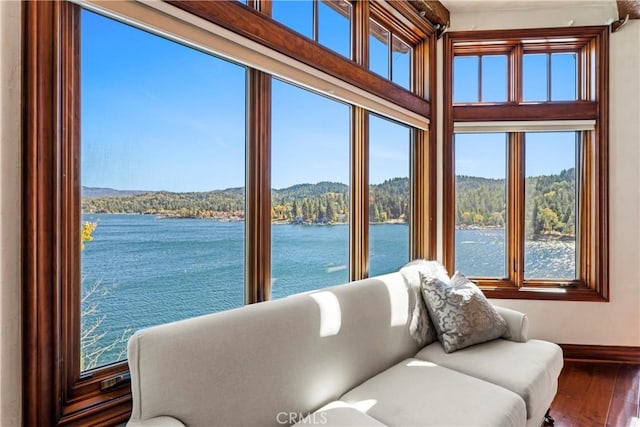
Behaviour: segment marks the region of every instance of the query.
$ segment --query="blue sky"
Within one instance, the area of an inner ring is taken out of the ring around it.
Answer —
[[[488,55],[481,58],[477,56],[468,56],[456,57],[454,61],[454,85],[453,92],[454,102],[478,102],[481,91],[481,100],[485,102],[504,102],[507,98],[506,76],[507,72],[507,59],[505,55]],[[550,98],[554,101],[576,99],[576,82],[575,77],[576,61],[575,54],[555,53],[549,58],[546,54],[528,54],[524,56],[523,97],[526,102],[544,101],[548,99],[548,85],[551,91]],[[505,179],[506,167],[506,137],[504,133],[460,134],[455,136],[456,174]],[[543,133],[526,133],[525,138],[525,176],[556,174],[565,169],[575,167],[575,132],[545,132]],[[551,85],[547,80],[547,63],[551,60]],[[479,82],[479,67],[482,71],[482,77]]]
[[[245,133],[245,68],[235,65],[88,12],[82,12],[82,185],[126,189],[189,191],[200,191],[244,185]]]
[[[504,179],[506,175],[506,133],[485,133],[483,134],[459,134],[455,136],[455,155],[456,171],[458,175],[478,176],[487,178]],[[525,173],[526,177],[533,176],[557,174],[563,170],[575,167],[575,132],[531,132],[525,134]]]
[[[87,11],[82,13],[82,184],[86,186],[144,190],[200,191],[245,186],[245,71],[243,67],[169,41]],[[280,81],[273,81],[272,160],[272,187],[283,188],[296,184],[324,181],[349,182],[349,106]],[[390,178],[409,175],[409,128],[373,115],[370,120],[370,182],[376,184]],[[494,135],[483,135],[470,139],[456,150],[458,173],[493,177],[504,173],[500,158],[504,161],[504,153]],[[348,27],[343,17],[323,5],[320,10],[319,40],[341,54],[348,54]],[[526,153],[537,159],[528,168],[532,174],[555,173],[574,164],[568,150],[550,157],[547,152],[558,138],[545,138]],[[408,54],[393,52],[393,80],[400,85],[408,85]],[[300,25],[283,6],[291,6],[299,2],[275,2],[273,16],[303,33],[311,31],[310,26]],[[483,80],[483,96],[500,97],[501,89],[491,79]],[[500,58],[482,61],[490,75],[499,75],[501,66]],[[372,62],[371,69],[387,77],[386,58]],[[562,60],[552,59],[552,68],[562,66]],[[460,84],[457,77],[456,86],[471,90],[473,85]],[[298,16],[310,13],[301,9]],[[298,8],[308,7],[301,3]]]

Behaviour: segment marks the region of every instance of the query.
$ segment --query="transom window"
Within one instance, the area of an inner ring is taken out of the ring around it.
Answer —
[[[277,21],[345,57],[360,61],[357,52],[358,48],[352,36],[361,28],[368,30],[367,50],[368,54],[367,59],[368,69],[407,90],[416,90],[412,83],[412,65],[415,60],[413,48],[421,42],[415,26],[408,26],[402,20],[396,19],[384,2],[367,2],[371,13],[366,26],[354,26],[353,12],[354,8],[352,2],[345,0],[298,0],[294,1],[271,1],[271,16]],[[359,40],[362,34],[357,34]]]
[[[587,99],[586,88],[587,76],[579,76],[579,70],[591,65],[591,60],[585,56],[587,47],[584,40],[566,38],[557,42],[526,39],[507,40],[483,43],[463,42],[457,44],[452,66],[453,82],[453,104],[478,103],[530,102],[567,101]]]
[[[454,87],[453,91],[454,103],[499,102],[506,102],[508,90],[507,69],[507,55],[466,55],[454,57]]]
[[[411,67],[413,52],[412,47],[383,25],[377,22],[375,18],[369,18],[369,69],[374,72],[407,89],[411,90]]]
[[[572,101],[577,99],[578,88],[577,61],[578,54],[574,52],[548,53],[525,53],[522,58],[523,80],[523,101]]]
[[[351,21],[352,7],[350,2],[346,0],[297,0],[293,1],[272,1],[272,17],[277,21],[347,58],[351,58]]]

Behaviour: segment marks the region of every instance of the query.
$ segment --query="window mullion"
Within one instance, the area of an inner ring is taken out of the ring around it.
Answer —
[[[576,152],[578,157],[577,162],[578,170],[576,174],[578,192],[577,196],[577,223],[579,228],[576,230],[578,238],[576,247],[578,260],[578,279],[589,283],[593,280],[592,265],[590,261],[593,242],[592,238],[591,225],[593,221],[591,213],[592,211],[592,194],[590,182],[592,172],[592,152],[591,145],[593,140],[594,132],[588,132],[584,131],[576,136],[583,141],[576,140],[577,148]]]
[[[417,259],[424,258],[428,259],[435,258],[435,252],[431,244],[435,237],[431,232],[431,218],[433,195],[430,189],[433,173],[432,166],[436,163],[431,161],[430,142],[430,132],[418,129],[413,129],[412,134],[410,160],[411,164],[409,177],[410,187],[410,235],[409,239],[410,259]]]
[[[594,43],[592,42],[583,48],[582,53],[582,60],[579,62],[583,65],[581,79],[581,84],[583,92],[582,95],[584,100],[596,100],[596,90],[595,85],[596,79],[593,60],[596,59],[593,57],[594,47]]]
[[[268,16],[271,16],[272,6],[272,0],[248,0],[247,5],[255,9]]]
[[[551,55],[552,54],[548,53],[546,54],[547,60],[546,62],[547,66],[547,96],[546,100],[551,102],[551,89],[552,85],[551,80],[552,76],[551,69]]]
[[[507,273],[508,279],[515,283],[518,287],[522,286],[524,277],[524,216],[525,186],[524,155],[525,151],[524,142],[524,134],[519,132],[507,134],[507,174],[508,178],[507,193],[507,236]]]
[[[367,277],[369,252],[368,225],[369,210],[368,201],[368,113],[364,108],[352,105],[350,129],[351,134],[350,149],[350,182],[349,189],[350,193],[349,214],[349,280],[353,281]],[[369,26],[370,6],[367,1],[358,1],[353,3],[351,31],[351,54],[354,61],[365,68],[369,67]]]
[[[368,41],[369,27],[369,3],[364,1],[358,1],[353,4],[352,14],[353,12],[351,32],[351,56],[354,61],[365,68],[368,68],[369,64],[369,45]]]
[[[482,102],[482,77],[483,59],[483,55],[479,55],[478,60],[478,102]]]
[[[586,55],[584,47],[583,49],[576,51],[576,86],[576,100],[587,100],[586,94],[587,92],[586,87],[588,80],[585,75],[585,67]]]
[[[388,80],[393,81],[393,71],[392,67],[393,55],[393,35],[390,29],[387,32],[387,39],[388,53],[387,51],[388,59],[387,63],[388,67]]]
[[[321,0],[314,0],[313,3],[313,40],[317,42],[319,42],[319,1]]]
[[[351,154],[350,177],[349,236],[349,281],[362,279],[367,277],[369,268],[369,228],[368,224],[369,214],[369,167],[369,156],[368,152],[369,140],[369,113],[363,107],[351,106]]]
[[[248,69],[247,98],[247,143],[245,213],[246,240],[245,253],[245,302],[249,304],[270,299],[271,291],[271,158],[271,76],[265,73],[254,69]]]
[[[509,63],[510,66],[508,78],[509,92],[509,100],[517,103],[521,103],[523,99],[523,85],[522,78],[523,74],[522,70],[523,56],[523,50],[522,45],[518,44],[514,48],[509,55],[510,59]]]
[[[411,65],[411,86],[414,93],[426,99],[432,99],[432,94],[429,85],[431,76],[430,69],[431,64],[429,59],[430,45],[429,47],[430,40],[427,40],[420,43],[413,48],[413,53]]]

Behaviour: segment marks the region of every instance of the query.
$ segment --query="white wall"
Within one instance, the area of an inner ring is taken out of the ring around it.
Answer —
[[[610,131],[609,172],[610,204],[610,303],[509,300],[494,300],[496,304],[526,312],[530,318],[531,336],[560,343],[600,345],[640,346],[640,97],[640,20],[629,22],[610,38]],[[578,6],[570,8],[562,7],[537,12],[510,11],[486,13],[451,13],[451,31],[566,26],[572,20],[574,25],[604,25],[611,16],[603,13],[601,3],[596,10]],[[442,139],[439,140],[439,151],[442,156]],[[439,69],[439,81],[442,82],[442,69]],[[437,121],[442,130],[442,117]],[[438,53],[442,55],[442,41]],[[540,6],[551,2],[538,2]],[[440,165],[440,183],[442,178]],[[442,207],[441,194],[439,200]]]
[[[20,37],[21,3],[16,1],[0,1],[0,244],[0,426],[17,426],[21,424],[21,293],[20,280],[21,276],[20,253],[21,227],[21,145],[20,108],[21,86]]]

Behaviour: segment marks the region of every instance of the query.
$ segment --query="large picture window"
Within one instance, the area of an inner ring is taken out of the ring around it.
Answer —
[[[277,298],[292,294],[347,282],[348,278],[349,202],[349,184],[350,110],[346,105],[284,82],[273,80],[272,95],[272,250],[272,297]],[[313,116],[306,113],[315,110]]]
[[[507,254],[507,237],[506,222],[507,210],[506,201],[507,187],[506,178],[507,170],[506,153],[507,141],[505,133],[489,133],[485,134],[456,134],[455,139],[455,195],[456,199],[455,264],[456,268],[471,277],[481,277],[502,278],[506,277]]]
[[[450,271],[459,270],[476,280],[488,295],[492,297],[607,301],[608,297],[607,220],[607,28],[577,28],[571,29],[451,33],[445,36],[446,53],[445,72],[449,77],[445,86],[444,245],[445,262]]]
[[[83,246],[81,250],[82,278],[80,349],[82,371],[125,360],[127,341],[132,331],[146,327],[244,305],[244,225],[246,72],[244,68],[83,9],[81,44],[81,161]]]
[[[433,63],[436,30],[409,5],[378,2],[317,1],[313,9],[313,41],[271,19],[271,2],[95,2],[60,2],[25,2],[24,13],[24,213],[25,421],[26,425],[118,425],[129,418],[131,396],[125,350],[127,339],[134,330],[353,280],[397,268],[410,258],[435,256],[433,226],[415,218],[433,218],[435,205],[427,195],[432,182],[433,134],[429,133],[430,106],[425,93],[433,93],[434,80],[416,77],[415,67]],[[373,112],[402,131],[397,140],[405,170],[389,171],[388,179],[400,178],[401,201],[392,209],[402,247],[399,258],[369,271],[368,149],[370,140],[368,119]],[[386,11],[382,24],[409,44],[416,61],[393,58],[397,68],[417,82],[415,94],[367,70],[369,8]],[[194,32],[194,16],[202,27]],[[283,21],[283,10],[274,10]]]
[[[524,165],[510,166],[519,170],[524,169],[524,242],[517,249],[524,258],[524,277],[528,280],[542,279],[568,281],[576,281],[577,245],[576,230],[580,229],[579,219],[576,215],[579,197],[576,184],[576,153],[579,149],[580,132],[526,132],[524,136],[525,150]],[[515,185],[507,180],[507,176],[520,173],[508,171],[507,158],[508,144],[517,144],[516,137],[513,133],[461,133],[455,135],[455,184],[456,198],[455,265],[457,269],[475,278],[507,279],[509,260],[507,256],[508,235],[515,233],[508,229],[507,197],[509,187]],[[554,153],[553,158],[549,158],[550,151]]]
[[[578,175],[576,153],[580,151],[580,133],[572,132],[528,132],[524,134],[525,152],[525,196],[524,200],[525,218],[524,275],[525,279],[545,279],[576,280],[577,246],[576,230],[581,229],[580,217],[576,215],[580,196],[577,192],[576,179]],[[553,158],[548,157],[550,152],[554,153]]]
[[[409,181],[411,134],[409,128],[371,114],[369,118],[369,229],[369,274],[373,276],[396,271],[409,260],[409,231],[408,227],[410,218]]]

